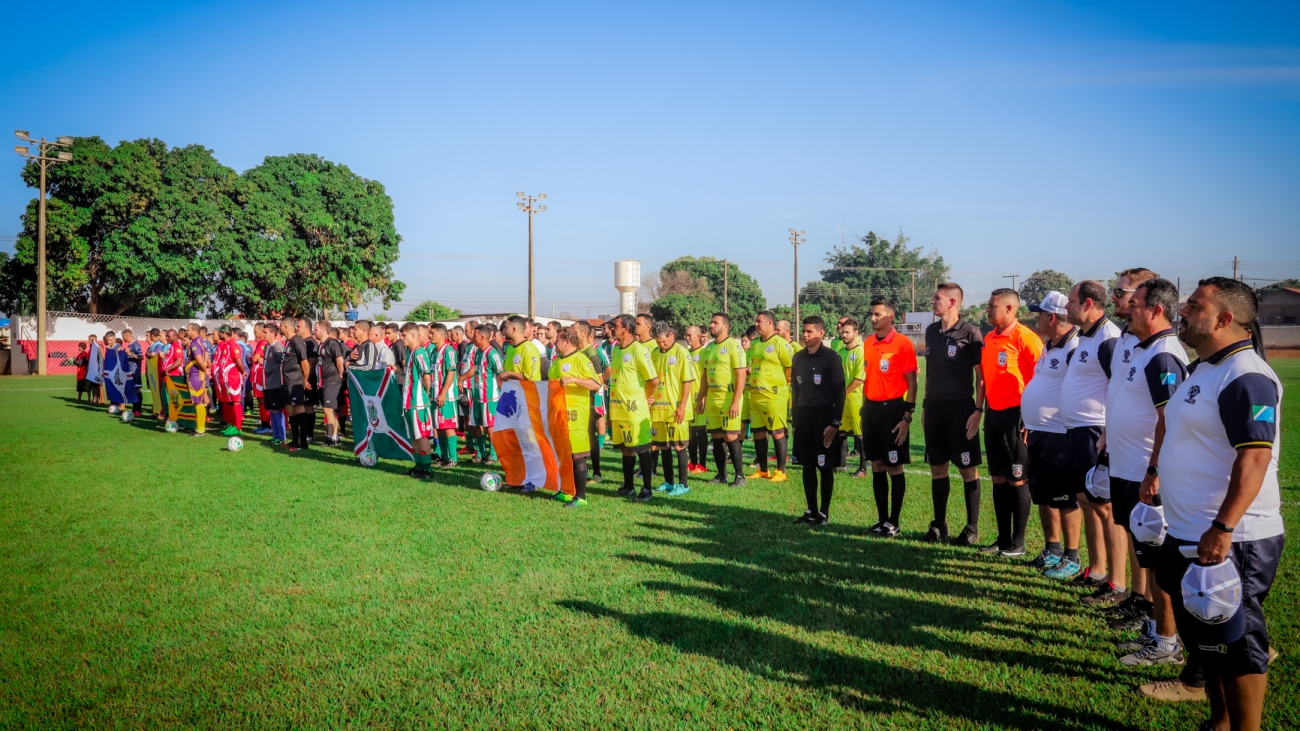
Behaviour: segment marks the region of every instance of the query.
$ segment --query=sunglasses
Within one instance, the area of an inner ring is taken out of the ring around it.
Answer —
[[[1131,289],[1126,288],[1114,287],[1111,292],[1112,297],[1119,298],[1123,296],[1125,292],[1131,293],[1136,291],[1135,287]]]

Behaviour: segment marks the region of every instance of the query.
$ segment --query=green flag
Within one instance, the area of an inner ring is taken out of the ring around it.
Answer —
[[[359,455],[370,447],[379,458],[413,460],[412,448],[403,416],[402,399],[402,388],[391,368],[380,371],[362,371],[347,369],[354,439],[354,452]]]

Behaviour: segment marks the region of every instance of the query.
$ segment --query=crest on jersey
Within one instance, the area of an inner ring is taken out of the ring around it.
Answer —
[[[670,365],[674,365],[678,362],[676,356],[670,356],[667,360],[667,364]]]
[[[963,466],[969,466],[971,462],[971,452],[961,452],[960,459]]]
[[[622,359],[624,363],[630,363],[632,359],[631,355],[630,353],[627,353],[623,354]]]
[[[1008,363],[1008,355],[1006,351],[1000,351],[998,355],[997,361],[999,366],[1005,367]]]
[[[1131,354],[1130,350],[1126,349],[1123,353],[1122,358],[1122,362],[1126,364],[1130,362]]]
[[[561,370],[564,372],[569,372],[571,369],[571,364],[567,363],[566,363],[561,366]]]
[[[774,346],[770,345],[768,345],[765,349],[765,353],[770,354],[774,353]]]
[[[727,352],[727,348],[726,346],[722,346],[721,348],[720,346],[719,352],[720,354],[725,355]]]
[[[813,381],[815,385],[820,385],[822,380],[821,374],[813,374]]]
[[[897,463],[899,459],[898,451],[893,450],[888,453],[888,458],[891,463]]]
[[[887,373],[889,370],[889,359],[883,359],[880,361],[879,370],[883,373]]]
[[[957,346],[954,344],[949,344],[947,347],[947,355],[951,358],[956,357],[957,353]]]
[[[1131,382],[1134,378],[1136,371],[1136,367],[1130,367],[1129,372],[1128,370],[1127,380]]]
[[[1024,470],[1023,465],[1019,464],[1012,464],[1011,469],[1013,477],[1018,478],[1022,478]]]
[[[1059,359],[1055,358],[1051,358],[1049,362],[1050,369],[1057,369],[1059,365]]]
[[[1084,350],[1080,350],[1079,363],[1086,363],[1088,358],[1088,351]]]
[[[1184,402],[1195,405],[1196,398],[1199,394],[1201,389],[1198,385],[1192,385],[1188,391],[1188,395]]]
[[[856,361],[856,352],[851,352],[849,355],[849,359],[852,363]]]

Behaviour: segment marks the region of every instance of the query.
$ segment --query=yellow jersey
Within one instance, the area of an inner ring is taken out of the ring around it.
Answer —
[[[649,418],[649,406],[646,402],[646,382],[658,377],[650,354],[643,344],[635,341],[625,348],[615,342],[611,351],[610,405],[612,419],[626,421]]]
[[[659,380],[651,407],[651,419],[657,422],[674,422],[678,405],[681,401],[685,383],[698,381],[691,353],[679,343],[675,343],[672,347],[665,351],[657,347],[651,353],[653,364]],[[689,423],[693,417],[693,397],[687,401],[683,423]]]
[[[526,380],[537,382],[542,380],[541,367],[541,357],[535,345],[530,340],[526,340],[517,346],[507,343],[505,350],[504,372],[512,372],[519,373]]]
[[[788,340],[775,334],[766,340],[756,339],[752,342],[747,354],[749,373],[745,384],[749,395],[756,399],[779,397],[789,393],[789,388],[786,373],[791,366],[794,351]]]
[[[708,392],[706,396],[706,402],[721,405],[730,403],[735,390],[735,370],[747,368],[747,359],[739,341],[730,337],[720,343],[710,342],[701,358],[707,377]]]

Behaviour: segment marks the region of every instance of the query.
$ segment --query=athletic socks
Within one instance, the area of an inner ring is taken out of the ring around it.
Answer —
[[[1168,652],[1172,652],[1177,648],[1178,644],[1177,635],[1168,637],[1157,634],[1155,634],[1154,637],[1161,650]]]
[[[980,506],[981,488],[979,479],[968,481],[964,481],[963,486],[966,514],[967,526],[973,529],[978,529]]]
[[[578,499],[585,499],[588,470],[587,466],[588,462],[586,458],[574,459],[575,497]]]
[[[737,477],[743,477],[743,467],[742,442],[738,439],[727,443],[727,447],[730,453],[732,465],[735,473]]]
[[[291,446],[297,446],[299,442],[299,420],[298,415],[287,416],[290,433],[290,437],[289,442]]]
[[[950,477],[946,476],[941,478],[932,478],[931,488],[934,511],[934,522],[947,525],[947,507],[950,494]]]
[[[855,449],[858,451],[859,457],[859,470],[865,472],[869,466],[864,443],[862,436],[854,436]]]
[[[623,455],[622,459],[623,475],[623,489],[634,489],[634,476],[636,469],[636,457],[632,455]]]
[[[888,495],[889,491],[888,474],[884,471],[872,472],[874,498],[877,509],[879,522],[885,522],[889,520],[888,507]]]
[[[1074,561],[1075,563],[1079,562],[1079,548],[1075,548],[1071,549],[1064,549],[1064,557],[1068,560]]]
[[[1052,555],[1061,556],[1063,553],[1062,543],[1058,541],[1047,541],[1045,548]]]
[[[1027,484],[1012,487],[1015,513],[1012,538],[1012,547],[1023,546],[1025,541],[1025,533],[1032,505],[1031,497]]]
[[[763,472],[767,472],[768,450],[768,445],[766,436],[761,439],[755,439],[754,446],[756,457],[755,463],[758,470]]]
[[[685,486],[687,484],[689,475],[688,457],[686,449],[674,450],[676,456],[678,476],[677,484]]]
[[[674,451],[670,449],[665,449],[658,452],[661,456],[661,461],[665,483],[670,485],[674,484]]]
[[[727,450],[724,439],[713,439],[712,443],[715,463],[717,471],[717,479],[725,481],[726,476]]]
[[[817,470],[810,468],[804,468],[802,471],[802,480],[807,510],[814,513],[818,512],[818,477]]]
[[[1003,548],[1011,548],[1012,526],[1015,501],[1014,490],[1008,483],[992,483],[992,498],[998,530],[997,544]]]
[[[890,523],[896,527],[900,526],[901,512],[906,492],[906,479],[905,474],[901,473],[896,475],[890,475],[891,491]]]
[[[788,437],[784,436],[774,438],[776,457],[776,470],[782,472],[786,470],[788,451]]]
[[[648,450],[640,454],[640,462],[643,485],[643,491],[648,492],[652,491],[655,471],[654,458],[654,453]]]
[[[821,488],[821,495],[820,512],[825,516],[829,517],[830,509],[834,486],[834,468],[822,468],[814,470],[810,467],[805,467],[805,471],[813,471],[820,474]]]
[[[849,439],[842,439],[841,444],[840,465],[847,468],[848,464],[849,446]]]

